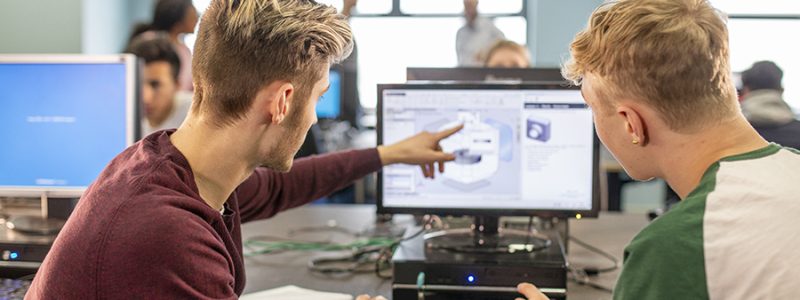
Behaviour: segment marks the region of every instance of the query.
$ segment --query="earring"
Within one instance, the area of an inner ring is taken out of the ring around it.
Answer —
[[[639,141],[638,140],[634,140],[633,139],[632,144],[637,145],[639,144]]]

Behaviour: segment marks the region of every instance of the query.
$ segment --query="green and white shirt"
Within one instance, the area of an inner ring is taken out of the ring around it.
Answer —
[[[614,292],[614,299],[796,299],[800,297],[797,289],[800,285],[800,156],[796,150],[771,144],[763,149],[721,159],[706,171],[698,187],[671,210],[654,221],[637,235],[625,249],[624,266]]]

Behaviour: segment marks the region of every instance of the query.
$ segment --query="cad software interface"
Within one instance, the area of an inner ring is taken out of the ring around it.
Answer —
[[[419,167],[407,165],[394,165],[383,168],[383,206],[390,207],[485,209],[587,210],[592,209],[593,143],[594,139],[592,117],[578,90],[496,90],[388,89],[383,91],[382,124],[383,144],[390,144],[423,131],[436,132],[464,123],[464,129],[439,143],[444,151],[455,154],[455,161],[446,163],[444,174],[436,174],[435,179],[425,179]]]
[[[109,162],[126,147],[126,68],[124,64],[7,64],[0,64],[0,102],[3,106],[0,112],[0,138],[4,145],[0,149],[0,187],[47,188],[51,187],[78,188],[88,186]]]

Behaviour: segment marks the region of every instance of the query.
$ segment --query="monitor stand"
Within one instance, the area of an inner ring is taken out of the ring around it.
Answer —
[[[77,202],[77,199],[69,198],[61,199],[50,198],[45,192],[40,196],[41,204],[41,216],[21,215],[12,215],[8,217],[5,223],[8,228],[21,233],[37,235],[54,235],[58,233],[64,225],[69,215]]]
[[[40,235],[53,235],[58,233],[65,223],[64,220],[52,218],[44,218],[40,216],[9,216],[6,222],[7,227],[21,233]]]
[[[552,244],[550,238],[533,230],[529,231],[499,228],[499,217],[493,216],[476,216],[470,228],[444,230],[425,234],[426,246],[429,248],[454,252],[498,254],[507,253],[530,253],[545,249]]]

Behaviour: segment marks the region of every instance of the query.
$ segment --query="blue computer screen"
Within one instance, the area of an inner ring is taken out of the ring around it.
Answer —
[[[0,187],[67,188],[88,186],[109,162],[126,147],[126,67],[123,63],[115,64],[95,64],[51,63],[41,64],[2,63],[0,67],[0,139]]]
[[[320,99],[316,107],[316,110],[318,118],[333,119],[338,118],[341,110],[341,76],[338,71],[331,70],[329,76],[330,88]]]

